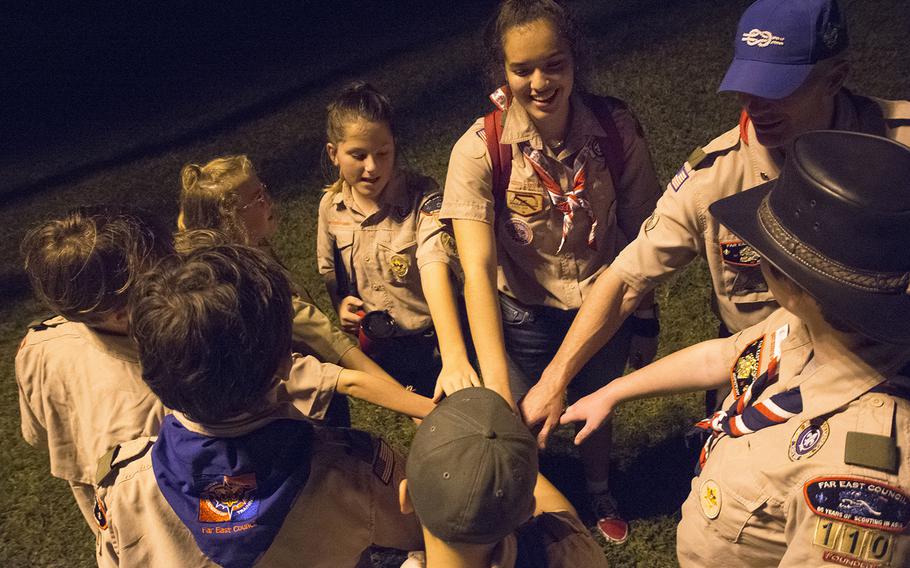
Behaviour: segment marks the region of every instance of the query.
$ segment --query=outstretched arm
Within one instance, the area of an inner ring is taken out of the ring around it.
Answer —
[[[497,289],[497,261],[494,232],[491,225],[481,221],[453,219],[452,223],[465,277],[464,292],[471,332],[481,372],[485,386],[499,393],[512,407],[516,407],[511,395]]]
[[[729,339],[712,339],[676,352],[628,375],[616,379],[594,393],[583,398],[566,409],[559,422],[563,424],[584,421],[586,425],[576,434],[575,443],[580,444],[608,418],[619,403],[642,398],[679,393],[700,391],[720,387],[729,380]]]
[[[408,390],[397,383],[391,383],[381,378],[358,371],[346,369],[339,374],[337,388],[338,392],[357,398],[414,418],[424,418],[434,407],[433,402],[428,398]]]

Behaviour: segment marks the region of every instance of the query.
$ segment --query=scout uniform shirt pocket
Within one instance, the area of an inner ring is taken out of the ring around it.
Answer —
[[[384,280],[389,283],[395,285],[401,285],[415,280],[413,274],[417,271],[416,260],[417,241],[413,239],[400,239],[390,242],[379,242],[379,259],[382,263]]]
[[[721,236],[716,246],[722,262],[721,287],[725,296],[735,303],[767,302],[774,300],[761,273],[760,264],[761,258],[755,249],[746,243],[731,235],[728,239]]]

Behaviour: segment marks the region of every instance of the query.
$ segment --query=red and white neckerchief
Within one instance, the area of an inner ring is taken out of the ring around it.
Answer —
[[[560,254],[568,234],[574,226],[574,217],[577,211],[582,210],[587,213],[591,221],[587,242],[589,248],[596,249],[595,237],[598,221],[590,203],[586,198],[586,166],[592,152],[590,141],[577,153],[571,170],[563,163],[548,157],[541,150],[532,148],[529,142],[525,141],[518,144],[522,153],[531,165],[546,190],[552,204],[563,213],[562,235],[556,254]],[[510,104],[510,96],[506,89],[500,88],[490,95],[491,101],[504,112]],[[571,190],[565,191],[558,181],[558,175],[553,175],[556,167],[566,169],[572,184]]]
[[[700,454],[698,469],[700,471],[717,441],[724,436],[740,437],[764,428],[785,422],[802,411],[802,400],[799,387],[776,394],[764,400],[752,404],[767,388],[778,381],[778,368],[781,355],[781,346],[789,331],[789,325],[785,325],[777,329],[773,337],[772,354],[766,371],[751,384],[729,409],[716,412],[711,416],[696,423],[694,427],[711,433]]]

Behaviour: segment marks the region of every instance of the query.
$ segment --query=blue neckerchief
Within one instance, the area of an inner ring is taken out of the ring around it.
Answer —
[[[170,506],[192,534],[201,551],[214,562],[227,568],[250,566],[268,549],[280,529],[298,494],[308,479],[310,467],[310,453],[313,428],[308,422],[284,419],[274,421],[259,429],[242,436],[230,438],[213,438],[189,431],[172,416],[166,416],[151,454],[152,465],[159,488]]]

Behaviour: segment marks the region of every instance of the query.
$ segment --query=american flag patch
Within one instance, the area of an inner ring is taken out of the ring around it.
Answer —
[[[685,162],[670,181],[670,186],[674,192],[678,191],[689,177],[689,172],[691,172],[688,162]]]
[[[393,473],[395,464],[395,458],[394,453],[390,447],[385,441],[380,439],[378,442],[378,447],[373,462],[373,472],[384,484],[388,485]]]

